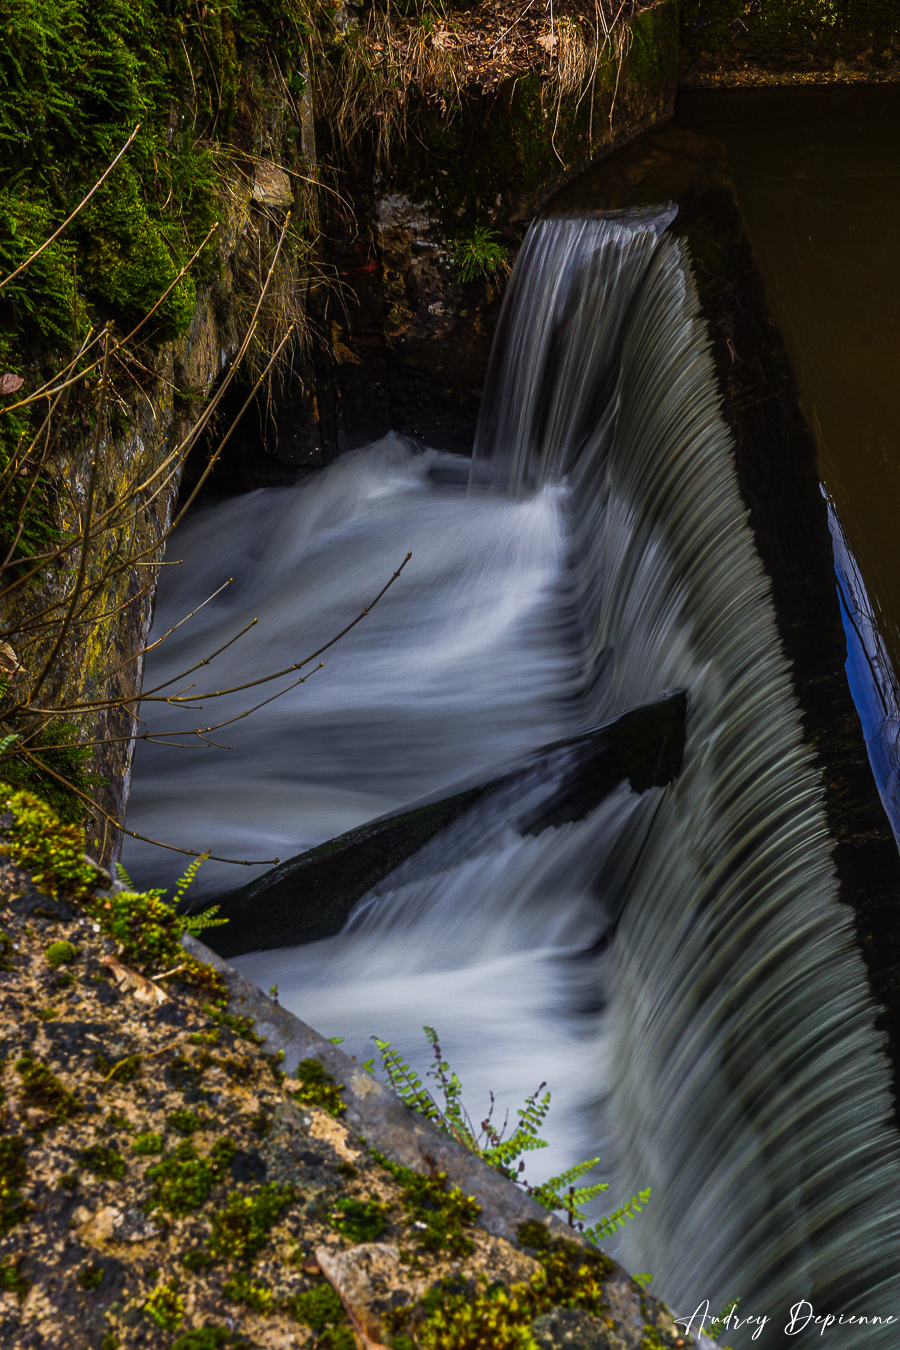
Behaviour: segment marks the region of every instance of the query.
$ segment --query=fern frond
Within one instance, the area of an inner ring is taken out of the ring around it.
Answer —
[[[596,1246],[600,1239],[610,1237],[618,1229],[624,1226],[627,1221],[641,1211],[649,1200],[651,1193],[651,1187],[632,1197],[622,1208],[602,1218],[592,1227],[584,1230],[586,1235]]]
[[[202,854],[190,863],[182,876],[177,882],[173,897],[169,903],[175,908],[192,883],[202,863],[208,859],[209,852]]]
[[[182,916],[181,922],[182,930],[194,935],[207,929],[223,925],[229,922],[228,917],[215,917],[220,908],[219,904],[214,906],[196,915]]]
[[[549,1111],[551,1100],[551,1095],[549,1091],[538,1101],[538,1095],[547,1084],[542,1083],[531,1097],[526,1100],[525,1107],[517,1111],[520,1121],[519,1131],[536,1136],[543,1124]]]
[[[544,1184],[544,1188],[548,1188],[554,1191],[558,1191],[565,1187],[572,1186],[574,1182],[599,1163],[600,1159],[597,1157],[579,1162],[558,1176],[551,1178]],[[608,1183],[599,1183],[601,1191],[608,1188]]]
[[[127,871],[121,861],[117,861],[115,865],[116,874],[118,878],[130,891],[134,890],[133,884]]]
[[[392,1087],[399,1097],[410,1107],[434,1122],[441,1123],[441,1113],[433,1098],[414,1071],[404,1060],[400,1053],[392,1048],[391,1043],[372,1036],[380,1055],[385,1072]]]
[[[538,1150],[548,1146],[547,1141],[528,1135],[524,1135],[517,1132],[507,1140],[501,1140],[498,1144],[479,1149],[480,1154],[494,1166],[503,1167],[509,1167],[523,1153]]]

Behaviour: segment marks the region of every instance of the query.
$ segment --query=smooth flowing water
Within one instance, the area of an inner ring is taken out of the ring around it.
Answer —
[[[535,1155],[534,1178],[597,1153],[612,1205],[649,1183],[652,1205],[625,1232],[619,1253],[631,1269],[652,1271],[656,1293],[681,1309],[742,1296],[742,1310],[782,1318],[804,1296],[819,1310],[889,1314],[900,1307],[896,1260],[900,1221],[885,1202],[900,1180],[884,1058],[846,910],[839,904],[821,801],[737,485],[689,270],[661,212],[630,219],[547,220],[534,225],[516,267],[497,338],[469,490],[458,485],[463,461],[389,440],[341,461],[302,489],[262,492],[200,513],[178,537],[184,572],[166,579],[155,627],[160,633],[231,574],[234,585],[163,645],[146,674],[149,685],[188,669],[258,615],[260,624],[214,662],[216,688],[296,660],[348,621],[411,548],[414,557],[389,594],[307,683],[227,731],[234,750],[139,747],[131,827],[215,852],[287,855],[389,809],[497,769],[525,751],[683,686],[691,698],[684,769],[673,787],[637,796],[623,787],[583,821],[522,839],[512,827],[513,806],[495,802],[465,817],[369,894],[339,937],[289,951],[249,954],[236,964],[265,988],[277,980],[282,1002],[363,1059],[376,1032],[425,1068],[419,1027],[435,1025],[478,1119],[489,1088],[511,1107],[546,1078],[554,1092],[547,1156]],[[845,1326],[842,1345],[892,1346],[888,1330]],[[160,857],[131,845],[126,861],[143,882],[160,875]],[[174,712],[143,707],[151,728],[171,729]],[[206,890],[226,884],[223,865],[208,864]]]

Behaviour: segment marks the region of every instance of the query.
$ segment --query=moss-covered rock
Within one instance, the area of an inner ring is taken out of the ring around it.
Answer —
[[[183,950],[179,966],[158,942],[129,949],[144,971],[125,968],[115,921],[117,893],[97,888],[98,874],[74,869],[79,838],[44,811],[35,830],[33,802],[7,792],[0,845],[0,909],[10,934],[9,961],[0,981],[0,1084],[4,1131],[0,1147],[0,1335],[11,1348],[45,1341],[112,1350],[151,1346],[176,1350],[291,1345],[320,1350],[356,1350],[360,1334],[395,1350],[537,1350],[545,1315],[559,1308],[581,1310],[633,1350],[653,1331],[653,1346],[686,1346],[663,1309],[606,1257],[560,1226],[550,1233],[536,1203],[490,1168],[491,1184],[511,1192],[512,1211],[532,1215],[519,1234],[492,1235],[498,1217],[435,1165],[402,1162],[419,1130],[430,1134],[434,1158],[460,1146],[411,1112],[360,1066],[341,1056],[349,1086],[332,1074],[334,1046],[302,1058],[291,1078],[234,1001],[225,974]],[[343,1097],[390,1102],[385,1129],[373,1130],[393,1157],[365,1144]],[[37,865],[67,906],[60,917],[21,912],[18,897],[32,889]],[[75,981],[60,988],[45,956],[48,936],[80,948]],[[145,895],[150,928],[159,926],[159,896]],[[124,1079],[108,1068],[128,1061],[142,1070]],[[44,864],[49,851],[57,862],[52,877]],[[129,896],[129,915],[141,897]]]

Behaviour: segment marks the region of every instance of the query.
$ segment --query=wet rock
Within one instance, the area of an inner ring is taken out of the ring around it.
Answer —
[[[269,161],[259,161],[256,166],[254,183],[251,192],[252,199],[259,204],[285,209],[293,203],[294,199],[288,176],[284,171]]]
[[[540,1350],[617,1350],[623,1343],[620,1336],[613,1332],[598,1318],[582,1310],[556,1308],[536,1319],[532,1325],[532,1332]]]
[[[338,1294],[356,1330],[372,1350],[382,1345],[382,1316],[396,1301],[396,1295],[400,1295],[402,1303],[414,1304],[424,1291],[426,1280],[411,1280],[409,1271],[402,1268],[398,1248],[391,1243],[367,1243],[337,1252],[319,1247],[315,1253],[319,1266]]]

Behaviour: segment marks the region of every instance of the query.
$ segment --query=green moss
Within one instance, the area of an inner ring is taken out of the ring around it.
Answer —
[[[163,1331],[173,1331],[183,1319],[185,1309],[183,1300],[178,1293],[174,1282],[157,1286],[145,1304],[143,1310]]]
[[[372,1199],[365,1202],[344,1195],[335,1202],[335,1213],[332,1218],[333,1226],[345,1237],[353,1243],[363,1243],[376,1241],[385,1233],[387,1226],[386,1216],[390,1207]]]
[[[166,1119],[166,1125],[168,1129],[187,1137],[203,1128],[203,1122],[195,1113],[187,1109],[177,1109],[168,1115]]]
[[[80,1101],[60,1081],[52,1071],[28,1051],[14,1065],[23,1081],[21,1097],[23,1106],[38,1109],[49,1114],[55,1122],[59,1123],[75,1115],[83,1109]]]
[[[443,1253],[459,1257],[470,1254],[474,1249],[473,1241],[464,1233],[464,1227],[474,1224],[480,1212],[480,1206],[457,1187],[449,1186],[447,1176],[443,1173],[427,1176],[393,1162],[374,1150],[372,1157],[401,1184],[401,1199],[406,1217],[415,1228],[417,1245],[425,1252],[434,1254]]]
[[[139,1155],[152,1155],[162,1152],[163,1146],[162,1134],[150,1131],[137,1134],[132,1143],[133,1150]]]
[[[204,1005],[203,1010],[212,1021],[217,1025],[228,1029],[241,1038],[257,1046],[262,1045],[266,1039],[254,1031],[255,1021],[251,1016],[239,1016],[232,1014],[225,1008],[212,1005]]]
[[[90,1265],[81,1269],[78,1273],[76,1278],[79,1285],[83,1290],[88,1291],[94,1290],[102,1284],[105,1273],[102,1267]]]
[[[104,1121],[104,1127],[111,1131],[124,1131],[128,1133],[132,1133],[134,1128],[129,1117],[122,1113],[111,1109],[107,1114]]]
[[[78,958],[78,951],[72,944],[66,941],[59,941],[49,945],[45,951],[45,958],[49,965],[54,968],[71,963]]]
[[[212,1259],[207,1251],[201,1248],[189,1249],[182,1257],[182,1265],[187,1269],[193,1273],[200,1273],[212,1264]]]
[[[10,813],[13,819],[4,831],[6,838],[4,849],[13,864],[31,873],[36,887],[56,898],[78,900],[87,897],[97,885],[100,879],[97,868],[84,858],[84,831],[76,825],[63,823],[48,805],[26,792],[17,791],[4,782],[0,787],[0,813]]]
[[[82,1150],[78,1156],[79,1163],[99,1177],[106,1179],[115,1179],[119,1180],[125,1175],[126,1167],[125,1161],[115,1146],[98,1144]]]
[[[272,1290],[261,1284],[254,1282],[246,1272],[239,1272],[236,1276],[224,1282],[222,1289],[223,1296],[233,1302],[244,1304],[257,1314],[268,1315],[274,1308],[274,1295]]]
[[[0,277],[15,271],[69,216],[136,129],[138,134],[112,174],[64,233],[4,290],[4,324],[0,339],[0,368],[26,377],[26,389],[52,369],[80,337],[109,320],[124,328],[163,299],[144,335],[152,344],[186,331],[194,308],[197,284],[212,280],[217,264],[212,242],[179,281],[178,275],[220,214],[230,156],[216,151],[234,135],[245,151],[246,130],[237,114],[259,104],[259,87],[294,57],[309,26],[306,0],[227,0],[201,7],[188,0],[3,0],[0,13],[5,39],[0,46]],[[57,514],[52,481],[44,476],[29,502],[17,555],[39,553],[56,534]],[[9,463],[20,440],[32,436],[43,408],[0,415],[0,473]],[[14,480],[0,504],[0,536],[4,550],[15,537],[17,513],[26,489]],[[73,812],[77,801],[47,774],[41,787]],[[37,787],[33,767],[20,760],[19,786]]]
[[[191,1213],[206,1203],[216,1185],[224,1179],[236,1149],[235,1143],[228,1138],[218,1141],[206,1157],[199,1156],[194,1146],[188,1141],[181,1142],[164,1160],[148,1169],[147,1176],[153,1187],[146,1206],[148,1213],[158,1208],[176,1216]]]
[[[252,1195],[230,1194],[225,1207],[213,1216],[213,1231],[208,1243],[208,1249],[213,1259],[251,1261],[268,1241],[270,1231],[288,1205],[298,1199],[297,1189],[289,1184],[282,1185],[271,1183],[262,1186]]]
[[[890,49],[900,36],[900,22],[894,0],[865,0],[852,4],[840,4],[830,0],[779,0],[778,4],[764,3],[758,13],[749,14],[743,0],[684,0],[681,9],[681,42],[691,63],[704,52],[713,54],[717,64],[727,68],[745,63],[758,64],[773,70],[831,68],[836,60],[855,61],[861,58],[863,65],[891,66]]]
[[[111,1060],[99,1052],[94,1057],[94,1066],[103,1077],[105,1082],[114,1082],[122,1084],[133,1082],[141,1073],[141,1059],[139,1055],[124,1056],[117,1061]]]
[[[33,1284],[20,1270],[21,1257],[19,1258],[6,1258],[0,1268],[0,1289],[15,1293],[22,1302]]]
[[[21,1188],[27,1177],[27,1167],[24,1156],[26,1149],[25,1140],[20,1136],[0,1137],[0,1235],[4,1235],[28,1217],[31,1207],[22,1197]]]
[[[216,1326],[197,1329],[182,1333],[172,1342],[171,1350],[228,1350],[241,1346],[249,1346],[249,1342],[239,1333],[222,1326]]]
[[[305,1059],[299,1063],[295,1076],[301,1086],[296,1090],[288,1089],[288,1095],[299,1104],[323,1109],[334,1117],[339,1117],[345,1113],[346,1107],[340,1096],[343,1087],[336,1084],[332,1075],[327,1072],[321,1062],[315,1059]]]
[[[4,970],[8,971],[14,969],[14,964],[12,959],[15,948],[13,942],[5,932],[0,929],[0,970]]]
[[[538,1350],[529,1325],[535,1315],[534,1302],[527,1285],[520,1284],[507,1288],[502,1285],[489,1285],[483,1277],[473,1289],[466,1287],[460,1289],[451,1281],[443,1282],[437,1298],[432,1299],[428,1316],[416,1329],[416,1341],[421,1350]]]
[[[329,1326],[335,1327],[346,1321],[346,1315],[340,1299],[331,1284],[324,1283],[293,1297],[288,1306],[291,1314],[296,1320],[310,1327],[319,1334]]]

